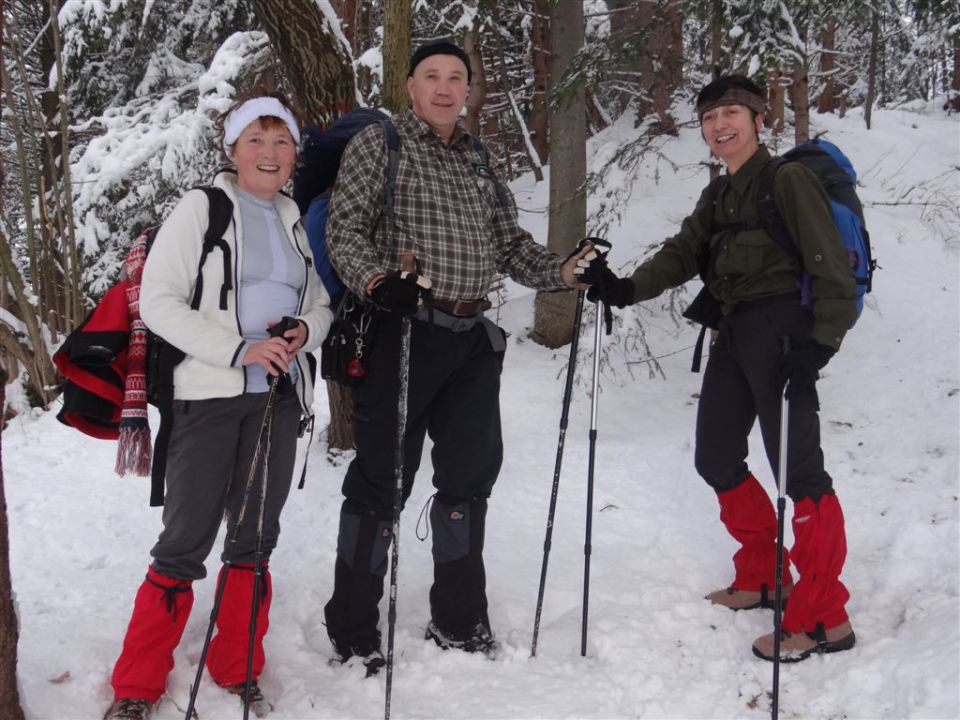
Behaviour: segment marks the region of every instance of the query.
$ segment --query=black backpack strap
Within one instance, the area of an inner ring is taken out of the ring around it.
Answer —
[[[802,255],[785,226],[776,204],[774,193],[774,184],[776,172],[790,160],[775,155],[763,168],[759,176],[758,197],[758,214],[760,225],[778,245],[802,262]]]
[[[699,373],[701,368],[701,362],[705,337],[707,330],[707,325],[703,324],[700,329],[697,340],[694,347],[694,352],[691,365],[691,372]]]
[[[400,139],[395,126],[390,118],[384,117],[378,121],[383,131],[387,148],[387,173],[383,191],[383,203],[385,220],[388,227],[393,227],[394,219],[394,193],[398,171],[400,146]]]
[[[494,185],[498,204],[509,204],[510,199],[508,195],[509,191],[493,171],[490,165],[490,154],[488,149],[484,143],[476,136],[471,136],[472,145],[475,151],[479,156],[482,164],[488,173]]]
[[[202,296],[203,288],[202,270],[208,254],[216,247],[220,248],[223,258],[223,281],[220,293],[219,306],[221,310],[227,310],[227,294],[233,287],[233,281],[231,261],[231,252],[228,244],[223,237],[232,219],[233,204],[224,191],[218,188],[206,186],[199,188],[207,195],[209,207],[208,222],[204,236],[202,249],[198,267],[194,294],[191,303],[191,309],[198,310]]]
[[[151,378],[154,388],[155,405],[159,410],[160,422],[154,443],[151,470],[151,483],[150,506],[155,507],[164,505],[164,495],[167,453],[173,424],[173,401],[174,397],[173,376],[174,367],[185,357],[184,353],[159,337],[155,337],[151,350],[151,360],[156,372],[163,372],[164,378]]]
[[[160,422],[154,444],[151,472],[151,487],[150,506],[162,506],[164,502],[164,488],[167,453],[173,422],[173,401],[174,395],[173,376],[174,368],[185,358],[185,353],[156,335],[152,342],[150,362],[156,375],[150,379],[160,418]],[[202,269],[207,256],[214,247],[220,247],[223,257],[223,283],[221,287],[219,306],[224,311],[227,307],[227,292],[233,288],[230,247],[223,237],[232,219],[233,203],[222,189],[212,187],[202,187],[209,204],[208,222],[204,236],[193,297],[191,301],[191,309],[198,310],[203,290]],[[148,237],[148,248],[152,243],[155,233]],[[157,377],[156,373],[162,373],[164,377]]]

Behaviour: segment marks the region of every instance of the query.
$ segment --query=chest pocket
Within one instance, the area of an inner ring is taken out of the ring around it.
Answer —
[[[726,252],[721,252],[722,264],[718,258],[717,270],[719,275],[736,276],[743,276],[761,272],[766,265],[772,241],[768,234],[762,228],[739,230],[728,234],[730,238],[725,242]]]

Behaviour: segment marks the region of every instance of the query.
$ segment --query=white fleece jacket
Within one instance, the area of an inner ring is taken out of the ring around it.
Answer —
[[[174,369],[175,399],[196,400],[237,396],[245,391],[245,379],[242,367],[236,364],[246,344],[241,334],[237,304],[237,292],[243,259],[241,216],[235,190],[236,174],[225,170],[216,176],[213,185],[225,191],[234,206],[233,218],[224,236],[230,249],[231,289],[227,294],[226,310],[219,307],[224,273],[223,250],[217,247],[209,253],[202,269],[203,291],[198,311],[190,308],[208,219],[209,206],[206,194],[199,189],[187,192],[160,228],[144,267],[140,295],[140,315],[150,330],[185,352],[187,357]],[[332,320],[328,296],[314,267],[312,257],[296,204],[285,195],[277,195],[276,205],[288,239],[303,260],[304,281],[296,317],[307,325],[308,339],[296,358],[299,368],[298,394],[305,413],[311,414],[313,389],[305,353],[319,347],[326,336]]]

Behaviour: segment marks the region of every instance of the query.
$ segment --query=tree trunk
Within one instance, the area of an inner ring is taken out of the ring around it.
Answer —
[[[654,110],[658,117],[658,129],[660,133],[678,135],[677,121],[670,113],[674,94],[683,82],[683,66],[684,52],[682,27],[683,22],[678,0],[666,0],[661,2],[657,34],[655,63],[658,68],[654,90]]]
[[[356,100],[350,49],[345,46],[331,27],[317,3],[300,0],[251,0],[258,18],[269,36],[274,51],[307,121],[317,123],[332,120],[356,104]]]
[[[411,0],[385,0],[383,8],[384,37],[383,42],[383,103],[386,108],[397,113],[403,112],[409,106],[409,97],[406,87],[406,81],[411,53],[411,37],[412,11]]]
[[[547,248],[564,256],[572,251],[586,232],[586,199],[584,188],[586,173],[586,119],[583,81],[571,87],[553,103],[550,119],[550,153],[551,159],[549,224]],[[573,320],[576,294],[571,290],[551,293],[537,292],[534,311],[534,327],[530,335],[533,340],[548,347],[557,348],[571,341],[573,334]],[[560,80],[584,43],[584,23],[582,3],[553,0],[550,20],[553,54],[551,73],[553,78]]]
[[[877,60],[879,44],[879,13],[875,10],[872,17],[870,53],[868,72],[868,87],[864,110],[864,118],[867,130],[871,129],[872,109],[876,95],[877,65]]]
[[[8,375],[4,367],[9,358],[5,350],[0,350],[0,694],[4,707],[4,715],[9,716],[10,720],[24,720],[24,715],[20,702],[17,679],[18,620],[14,603],[9,558],[9,539],[2,456],[2,431],[5,424],[3,414],[5,403],[5,388],[8,381]],[[4,1],[0,0],[0,34],[4,35]],[[0,186],[3,186],[4,168],[0,158]],[[6,293],[0,291],[0,296]]]
[[[793,81],[791,87],[791,99],[794,112],[795,134],[795,143],[799,144],[809,139],[810,116],[809,111],[809,81],[806,63],[798,63],[793,70]]]
[[[639,3],[633,15],[635,21],[634,34],[643,39],[637,50],[636,68],[639,73],[639,83],[645,93],[637,98],[637,124],[642,123],[650,115],[656,115],[654,131],[658,133],[677,134],[677,124],[670,111],[674,93],[682,82],[683,44],[682,37],[682,20],[677,0],[659,0]]]
[[[712,7],[710,39],[711,43],[711,75],[713,79],[717,79],[722,72],[721,65],[721,61],[723,54],[723,48],[722,44],[723,36],[723,0],[713,0]]]
[[[550,0],[534,0],[533,6],[534,10],[531,28],[533,79],[533,87],[530,112],[528,124],[531,141],[539,157],[541,165],[549,162],[549,110],[548,103],[552,80],[550,72],[551,58]]]
[[[2,433],[0,433],[0,696],[3,706],[3,717],[13,720],[23,720],[24,716],[20,703],[17,682],[17,665],[18,621],[14,604],[10,571],[7,508],[5,500],[2,454]],[[4,368],[0,365],[0,409],[4,407],[7,376]],[[0,0],[0,11],[2,11],[2,0]]]
[[[836,82],[834,73],[836,66],[835,48],[836,28],[837,28],[835,18],[829,17],[821,37],[820,72],[824,79],[823,89],[818,100],[818,111],[822,113],[833,113],[836,108]]]
[[[358,0],[330,0],[334,12],[340,20],[341,29],[350,47],[354,57],[358,56],[357,37],[357,28]]]
[[[485,103],[487,94],[485,70],[481,50],[481,40],[478,28],[479,20],[475,20],[474,27],[464,35],[463,48],[470,62],[472,81],[469,94],[466,103],[466,115],[464,119],[464,126],[469,133],[476,137],[480,137],[480,121],[479,117]]]
[[[948,105],[951,110],[955,112],[960,112],[960,32],[959,30],[954,39],[953,60],[953,68]]]
[[[639,62],[643,28],[637,20],[637,16],[643,3],[639,3],[634,0],[607,0],[610,21],[610,42],[614,54],[617,72],[627,81],[620,84],[623,89],[616,94],[617,101],[615,110],[617,114],[621,114],[638,95],[625,87],[634,83],[640,72]],[[646,90],[646,86],[642,86],[642,92]]]
[[[353,448],[353,432],[352,421],[353,405],[351,388],[339,384],[331,381],[327,381],[328,403],[331,415],[331,420],[327,430],[327,444],[328,450],[347,450]]]
[[[777,137],[783,131],[784,127],[785,105],[784,90],[781,82],[781,74],[779,70],[775,70],[772,74],[768,86],[768,99],[769,113],[766,119],[766,124]]]

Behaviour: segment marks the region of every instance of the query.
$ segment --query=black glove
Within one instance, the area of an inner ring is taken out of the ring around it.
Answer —
[[[785,396],[788,400],[793,400],[806,393],[812,393],[815,389],[815,383],[819,376],[819,372],[829,361],[835,353],[834,349],[813,340],[806,340],[790,350],[784,357],[780,377],[780,383],[786,385]]]
[[[593,264],[603,257],[591,261],[590,267],[586,268],[584,274],[577,277],[580,282],[591,285],[587,293],[587,299],[592,302],[601,301],[608,306],[623,308],[634,303],[634,285],[631,279],[617,277],[606,265],[605,260],[600,268],[595,269]]]
[[[417,312],[420,295],[423,288],[418,283],[419,276],[414,273],[401,274],[401,271],[397,271],[384,277],[370,292],[370,299],[381,309],[403,315],[411,315]]]

